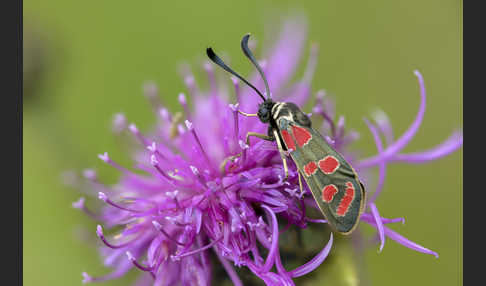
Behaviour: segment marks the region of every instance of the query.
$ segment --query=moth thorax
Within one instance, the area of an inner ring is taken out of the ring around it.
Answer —
[[[303,126],[311,127],[311,122],[307,115],[301,111],[299,107],[295,104],[291,102],[284,102],[280,103],[276,103],[273,108],[272,113],[274,119],[276,122],[280,118],[284,118],[290,121],[295,122]]]

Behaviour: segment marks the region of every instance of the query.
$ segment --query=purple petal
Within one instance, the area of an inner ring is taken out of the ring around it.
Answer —
[[[374,193],[372,197],[370,198],[369,203],[373,203],[381,192],[383,188],[384,182],[386,175],[386,161],[383,161],[379,163],[379,179],[378,184]],[[365,119],[365,121],[373,135],[377,149],[379,155],[383,152],[383,148],[382,143],[377,130],[375,126],[371,124],[368,120]]]
[[[401,235],[394,231],[386,227],[384,227],[384,229],[385,235],[406,247],[419,252],[427,254],[434,255],[437,259],[439,256],[437,253],[417,244],[407,239]],[[367,222],[371,225],[375,227],[377,227],[376,223],[374,222],[375,221],[371,222],[365,221]]]
[[[282,263],[280,255],[280,252],[278,252],[276,256],[276,262],[275,260],[276,268],[279,274],[286,276],[287,278],[291,280],[291,276],[289,274],[285,269]]]
[[[238,275],[231,264],[228,262],[228,260],[221,256],[220,252],[214,247],[213,248],[215,253],[217,254],[218,258],[221,262],[232,282],[235,286],[243,286],[243,284]]]
[[[150,244],[150,245],[147,251],[147,259],[150,265],[156,265],[158,257],[157,256],[158,252],[163,241],[163,237],[161,236],[157,236]]]
[[[380,110],[376,110],[373,114],[373,118],[375,121],[378,127],[383,134],[385,139],[386,144],[388,145],[392,144],[394,136],[393,133],[392,127],[389,119],[387,115],[384,111]]]
[[[289,272],[289,274],[293,277],[299,277],[304,275],[314,270],[315,269],[325,260],[329,253],[332,246],[333,241],[333,237],[332,233],[331,233],[329,242],[327,244],[314,258],[305,264]]]
[[[221,240],[223,238],[219,238],[202,247],[195,250],[172,256],[173,257],[176,259],[179,259],[184,257],[193,255],[199,253],[200,253],[213,246]]]
[[[385,241],[385,237],[384,228],[383,224],[381,220],[381,217],[375,204],[374,203],[370,203],[369,205],[370,209],[375,221],[379,236],[380,240],[380,247],[379,251],[381,252],[383,249]]]
[[[437,253],[417,244],[409,240],[392,230],[386,227],[384,227],[385,233],[387,236],[399,243],[407,247],[416,251],[424,253],[434,255],[437,259],[439,256]]]
[[[270,286],[295,286],[295,283],[289,277],[280,275],[273,272],[267,272],[265,273],[259,272],[259,269],[255,269],[255,267],[250,267],[251,271],[261,279],[264,281],[265,285]]]
[[[393,223],[400,222],[403,224],[405,223],[405,219],[400,217],[401,218],[387,219],[389,218],[380,217],[380,221],[381,220],[383,224]],[[370,223],[375,222],[375,219],[372,214],[367,213],[363,213],[360,219],[366,222]]]
[[[463,137],[462,132],[454,132],[449,138],[439,145],[431,149],[425,151],[413,153],[403,154],[397,154],[390,159],[393,161],[400,161],[410,163],[424,163],[428,161],[435,160],[445,156],[455,151],[462,146],[463,142]]]
[[[116,236],[106,237],[100,225],[96,233],[107,246],[100,249],[105,265],[116,270],[107,276],[95,278],[83,273],[86,282],[115,278],[135,267],[143,270],[140,285],[168,286],[173,285],[207,285],[211,282],[212,269],[208,249],[213,248],[234,285],[243,285],[233,266],[248,268],[267,285],[295,285],[293,278],[302,276],[316,269],[328,256],[333,243],[333,233],[324,248],[307,263],[289,272],[284,267],[279,251],[279,239],[282,233],[292,227],[304,228],[309,222],[328,223],[322,219],[306,218],[306,207],[317,208],[315,201],[309,195],[309,191],[298,192],[296,165],[291,162],[289,166],[289,180],[282,180],[283,169],[275,143],[252,139],[252,144],[246,145],[243,141],[248,131],[265,133],[268,126],[260,122],[257,117],[244,118],[236,109],[254,114],[261,100],[247,86],[234,84],[238,104],[229,106],[227,86],[219,82],[213,67],[206,62],[204,66],[210,86],[200,89],[188,65],[183,72],[188,97],[181,93],[179,99],[183,112],[171,113],[160,104],[155,86],[145,88],[145,92],[158,116],[156,126],[146,135],[134,125],[128,125],[124,116],[120,115],[114,119],[114,129],[131,131],[142,144],[133,154],[135,170],[128,169],[113,161],[106,153],[99,155],[100,159],[120,171],[122,176],[116,184],[106,185],[100,182],[93,171],[84,172],[88,185],[105,203],[99,218],[102,226],[123,230]],[[422,121],[425,108],[425,92],[422,76],[416,72],[419,81],[422,101],[416,118],[407,131],[394,143],[390,120],[383,114],[374,114],[374,124],[367,123],[374,137],[379,152],[376,156],[362,161],[365,165],[379,167],[379,178],[375,192],[369,203],[371,211],[362,214],[361,219],[378,229],[381,251],[387,236],[414,250],[436,255],[436,253],[411,242],[383,225],[404,220],[402,218],[388,219],[381,217],[374,201],[382,190],[386,173],[386,165],[393,161],[417,163],[439,158],[462,146],[462,134],[457,132],[438,147],[418,153],[400,154],[401,150],[414,136]],[[296,71],[306,35],[305,19],[293,18],[277,33],[274,48],[264,57],[256,53],[276,99],[286,98],[292,93],[291,101],[303,107],[311,93],[311,82],[317,63],[317,48],[313,45],[304,75],[298,82],[292,85],[287,82]],[[348,144],[358,137],[344,126],[344,116],[335,121],[335,102],[322,91],[318,93],[313,117],[321,117],[327,140],[349,160],[354,162],[359,153],[347,149]],[[263,82],[256,70],[250,81],[263,91]],[[91,214],[82,198],[72,206]],[[224,159],[241,153],[221,171],[219,165]],[[283,230],[279,230],[277,215],[288,223]],[[359,170],[362,181],[366,183],[369,169]],[[383,134],[388,148],[379,140]],[[263,207],[265,220],[260,216]],[[258,252],[265,249],[263,258]]]
[[[314,219],[306,218],[306,221],[316,223],[324,223],[322,224],[328,223],[327,220],[321,219]]]
[[[360,168],[369,167],[377,164],[382,161],[386,160],[396,154],[406,146],[411,140],[414,136],[421,124],[424,115],[426,103],[426,96],[425,87],[422,75],[416,69],[414,72],[418,79],[419,83],[421,100],[419,110],[417,115],[414,121],[410,126],[408,130],[396,141],[387,148],[384,152],[373,157],[369,158],[363,160],[358,164]]]
[[[275,214],[270,207],[266,206],[267,205],[262,205],[263,208],[268,212],[272,219],[272,240],[268,255],[266,260],[262,268],[263,273],[264,272],[269,272],[272,267],[274,263],[276,254],[277,254],[278,250],[278,236],[279,238],[278,222]]]

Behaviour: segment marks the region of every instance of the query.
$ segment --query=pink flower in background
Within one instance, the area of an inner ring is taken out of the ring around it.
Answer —
[[[255,140],[250,147],[243,142],[248,131],[266,133],[267,127],[257,119],[241,116],[236,110],[255,111],[260,101],[251,89],[240,85],[233,77],[233,87],[228,91],[226,81],[217,81],[212,64],[204,63],[209,83],[208,91],[198,88],[190,71],[185,74],[184,81],[189,92],[187,97],[181,93],[178,98],[185,113],[172,113],[158,102],[156,86],[150,85],[145,86],[145,93],[152,103],[157,117],[157,123],[149,133],[142,132],[133,124],[128,124],[123,114],[115,114],[113,130],[118,133],[129,132],[140,142],[135,148],[133,170],[120,165],[106,153],[99,155],[101,160],[119,170],[122,175],[115,185],[106,185],[99,181],[94,170],[85,170],[83,174],[88,181],[85,187],[106,205],[98,212],[87,209],[84,197],[72,205],[100,222],[95,232],[104,244],[101,250],[105,265],[114,270],[105,276],[94,277],[83,272],[84,282],[102,281],[119,277],[135,267],[144,272],[135,285],[210,285],[212,280],[212,265],[220,262],[235,285],[243,285],[234,267],[246,267],[268,285],[294,285],[293,279],[313,271],[324,261],[332,248],[333,235],[313,259],[294,269],[287,269],[279,251],[279,236],[285,235],[285,229],[279,229],[278,222],[285,222],[289,227],[306,228],[309,223],[326,223],[322,220],[306,216],[306,208],[317,208],[309,190],[300,191],[296,166],[290,163],[288,180],[284,180],[282,163],[275,143]],[[374,202],[382,190],[388,164],[401,162],[416,164],[443,157],[462,146],[462,134],[458,132],[433,149],[421,152],[405,154],[400,152],[413,138],[421,123],[425,112],[426,93],[422,75],[415,71],[419,83],[420,105],[418,113],[408,130],[396,139],[389,121],[384,111],[373,115],[374,122],[366,120],[377,147],[377,155],[370,158],[359,158],[347,148],[358,138],[357,132],[345,128],[344,116],[337,117],[333,100],[322,91],[318,91],[311,118],[315,123],[322,121],[321,127],[316,128],[327,138],[328,142],[354,166],[367,188],[367,209],[360,219],[377,229],[381,250],[387,237],[413,250],[438,256],[436,253],[409,240],[384,225],[391,223],[403,222],[403,218],[389,219],[381,216]],[[261,62],[272,90],[273,99],[280,101],[290,101],[302,107],[311,97],[311,82],[316,65],[317,48],[313,45],[303,78],[287,87],[288,81],[297,68],[306,40],[306,26],[301,20],[286,21],[273,47]],[[370,168],[379,168],[378,184],[374,190],[368,185]],[[241,152],[242,156],[228,163],[223,172],[220,167],[225,158]],[[249,79],[258,89],[263,89],[263,83],[256,73]],[[236,93],[236,100],[228,100]]]

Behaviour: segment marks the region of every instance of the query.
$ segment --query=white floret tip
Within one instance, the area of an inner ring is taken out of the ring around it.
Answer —
[[[108,155],[108,152],[104,152],[103,154],[98,154],[98,158],[105,162],[109,162],[110,159]]]
[[[165,108],[160,108],[159,113],[159,114],[163,120],[168,121],[170,121],[170,118],[168,110]]]
[[[179,93],[178,100],[181,105],[186,105],[187,102],[186,97],[184,93]]]
[[[129,260],[131,261],[135,261],[135,259],[131,253],[130,251],[126,251],[126,254]]]
[[[108,199],[108,198],[105,193],[101,192],[98,193],[98,197],[101,201],[102,200],[106,202]]]
[[[229,104],[229,106],[231,110],[236,112],[237,110],[238,112],[239,103],[235,103],[237,104]]]
[[[102,237],[103,235],[103,230],[101,225],[97,225],[97,228],[96,233],[98,237]]]
[[[198,175],[200,174],[199,170],[194,166],[191,165],[190,167],[192,172],[193,172],[193,174],[197,176]]]
[[[86,272],[82,272],[83,279],[82,282],[84,284],[91,282],[92,282],[92,277]]]
[[[148,146],[147,147],[148,150],[152,152],[158,151],[157,150],[156,143],[154,142],[152,142],[152,144]]]
[[[157,230],[158,230],[162,229],[162,225],[156,221],[154,221],[156,220],[152,221],[152,223]]]
[[[82,197],[77,201],[72,203],[72,207],[78,209],[82,209],[84,207],[85,199],[86,198]]]
[[[138,133],[138,129],[134,123],[131,123],[128,128],[129,128],[129,130],[133,133]]]
[[[169,197],[173,199],[176,197],[179,191],[177,190],[173,190],[175,191],[169,192],[164,193]]]
[[[249,147],[250,146],[243,141],[244,140],[239,140],[239,144],[242,149],[248,149]]]
[[[188,120],[185,120],[185,124],[188,130],[193,130],[193,123]]]
[[[156,158],[157,157],[153,154],[152,156],[151,154],[150,161],[151,165],[154,166],[158,165],[159,162],[158,161]]]

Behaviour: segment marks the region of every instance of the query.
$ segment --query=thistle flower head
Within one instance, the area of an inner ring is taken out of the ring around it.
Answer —
[[[191,73],[186,71],[183,79],[188,91],[177,96],[184,113],[172,113],[158,102],[156,87],[151,84],[143,88],[154,107],[157,123],[151,131],[144,133],[133,123],[128,125],[124,116],[119,114],[114,117],[114,132],[128,131],[138,142],[134,154],[135,165],[130,168],[122,166],[106,153],[98,155],[103,162],[117,169],[122,175],[115,185],[104,185],[93,170],[84,171],[91,192],[99,197],[104,206],[98,213],[87,208],[84,197],[72,205],[100,222],[95,232],[104,245],[101,249],[105,264],[114,270],[105,276],[93,277],[83,272],[84,282],[102,281],[119,277],[134,267],[144,273],[136,285],[210,285],[212,280],[212,258],[217,259],[235,285],[243,285],[234,267],[246,267],[268,285],[294,285],[293,278],[305,275],[323,263],[332,248],[333,238],[332,234],[317,255],[306,263],[294,269],[287,269],[279,251],[279,238],[286,231],[279,228],[279,222],[286,222],[288,227],[305,228],[311,223],[327,223],[324,219],[309,218],[306,211],[317,207],[307,187],[299,188],[298,171],[293,163],[289,164],[289,177],[285,180],[280,155],[274,142],[252,140],[248,146],[245,141],[246,132],[266,133],[267,127],[256,118],[241,116],[239,110],[254,113],[261,100],[250,88],[233,80],[233,90],[227,91],[226,84],[231,81],[217,81],[213,66],[204,64],[210,86],[206,92],[197,86]],[[347,148],[359,137],[357,132],[346,129],[344,116],[337,117],[333,101],[324,91],[317,92],[315,105],[312,109],[313,126],[324,135],[329,144],[342,154],[354,166],[367,187],[368,195],[367,209],[360,219],[377,229],[381,250],[387,237],[413,250],[437,256],[436,253],[409,240],[384,225],[404,220],[381,217],[375,203],[383,187],[387,165],[396,162],[421,163],[447,155],[462,146],[462,134],[456,132],[442,144],[428,151],[404,154],[400,152],[413,138],[423,119],[426,95],[422,75],[416,71],[419,82],[420,105],[418,113],[409,129],[396,139],[386,114],[380,111],[373,116],[373,121],[366,121],[377,145],[377,155],[369,158],[360,158]],[[286,84],[296,69],[305,41],[305,26],[300,22],[292,21],[284,24],[282,31],[271,52],[264,57],[264,69],[274,100],[294,102],[301,107],[311,96],[310,84],[316,64],[317,46],[312,47],[303,78],[285,89]],[[373,189],[368,185],[367,170],[376,166],[379,170],[378,185]],[[264,91],[264,83],[256,73],[249,80],[259,89]],[[233,92],[236,100],[227,100]],[[188,108],[191,101],[194,109]]]

